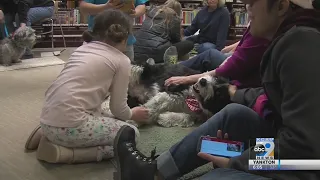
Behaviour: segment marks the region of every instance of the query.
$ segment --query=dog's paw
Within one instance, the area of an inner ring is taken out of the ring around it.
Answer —
[[[127,120],[126,123],[133,125],[138,128],[139,126],[139,124],[132,120]]]

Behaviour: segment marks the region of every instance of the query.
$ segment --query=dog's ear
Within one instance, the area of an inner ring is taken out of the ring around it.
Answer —
[[[153,58],[150,58],[145,62],[150,65],[155,65],[155,62]]]

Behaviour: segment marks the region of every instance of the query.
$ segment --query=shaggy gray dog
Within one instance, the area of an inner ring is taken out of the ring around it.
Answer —
[[[205,103],[213,95],[213,86],[215,82],[213,78],[209,76],[202,77],[201,79],[205,79],[207,83],[206,86],[199,86],[200,80],[193,85],[189,85],[177,87],[176,86],[174,91],[163,90],[163,82],[172,72],[181,75],[191,74],[195,72],[190,71],[183,66],[178,64],[174,65],[169,64],[154,64],[153,60],[149,59],[146,65],[142,66],[136,65],[132,65],[128,92],[129,96],[134,97],[145,107],[149,110],[149,119],[145,124],[157,124],[166,127],[180,126],[183,127],[190,127],[194,125],[196,121],[204,119],[212,114],[201,106],[198,100],[203,97]],[[138,126],[140,126],[133,121],[129,120],[128,123]],[[201,94],[197,92],[201,90]]]
[[[35,45],[36,41],[36,37],[35,32],[36,31],[31,28],[26,26],[25,27],[21,27],[17,29],[14,33],[12,37],[8,38],[6,38],[1,42],[0,47],[0,65],[6,66],[10,66],[14,63],[18,63],[22,61],[20,59],[23,54],[24,54],[27,47],[31,48]]]

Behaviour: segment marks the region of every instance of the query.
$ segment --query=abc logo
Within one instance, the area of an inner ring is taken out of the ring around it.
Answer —
[[[262,144],[256,144],[254,148],[254,152],[259,153],[257,154],[262,154],[266,152],[266,147]]]

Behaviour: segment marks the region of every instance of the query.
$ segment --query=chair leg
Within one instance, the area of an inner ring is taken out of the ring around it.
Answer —
[[[52,48],[52,52],[55,57],[54,48],[54,21],[55,20],[51,19],[51,34]]]
[[[61,21],[60,21],[59,25],[60,23],[60,28],[63,39],[64,47],[64,49],[63,52],[66,48],[66,43],[64,34],[62,26]]]

